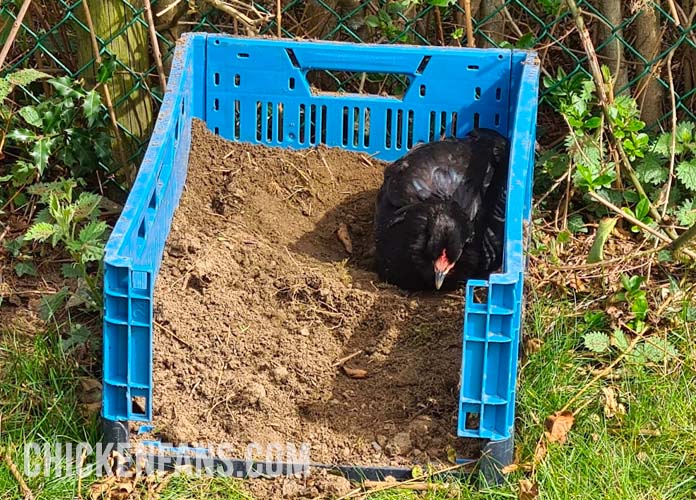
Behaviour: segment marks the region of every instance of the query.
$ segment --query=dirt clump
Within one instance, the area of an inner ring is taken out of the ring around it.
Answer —
[[[382,180],[383,163],[360,154],[324,147],[298,151],[229,142],[210,133],[201,122],[195,121],[186,187],[174,218],[156,286],[154,366],[154,422],[160,439],[177,444],[225,443],[234,446],[244,458],[248,443],[309,443],[311,462],[371,465],[406,465],[429,462],[446,462],[453,446],[459,456],[472,456],[476,443],[456,438],[457,401],[461,358],[462,294],[408,294],[379,282],[373,268],[372,224],[376,192]]]

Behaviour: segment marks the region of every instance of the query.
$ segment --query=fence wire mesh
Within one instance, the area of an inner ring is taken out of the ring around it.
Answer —
[[[553,139],[554,119],[544,115],[544,101],[556,91],[571,84],[578,74],[587,74],[587,59],[574,23],[563,0],[287,0],[250,2],[246,0],[153,0],[158,42],[166,72],[179,34],[194,31],[377,43],[398,43],[444,45],[466,45],[466,9],[470,5],[476,46],[534,48],[540,53],[544,75],[556,79],[552,85],[543,88],[539,131]],[[601,63],[609,65],[615,77],[615,92],[629,92],[638,98],[644,121],[659,127],[676,110],[680,118],[696,120],[696,0],[662,1],[579,0]],[[113,55],[117,68],[110,86],[119,127],[130,142],[130,161],[136,163],[144,151],[162,95],[142,0],[91,0],[90,4],[100,53]],[[94,83],[95,62],[82,0],[33,0],[23,20],[1,73],[28,66],[49,73],[84,78],[87,83]],[[310,82],[323,90],[399,94],[409,83],[398,75],[361,74],[318,72],[309,76]],[[0,1],[0,42],[5,43],[24,1]],[[675,106],[671,106],[670,88],[674,88]]]

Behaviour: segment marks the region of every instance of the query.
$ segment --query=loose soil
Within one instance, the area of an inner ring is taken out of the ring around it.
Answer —
[[[461,358],[462,294],[408,294],[379,282],[373,268],[372,224],[376,192],[381,182],[384,164],[360,154],[324,147],[300,151],[229,142],[210,133],[201,122],[194,121],[188,177],[173,223],[156,286],[154,366],[154,420],[157,437],[172,444],[229,444],[243,457],[248,443],[310,443],[312,462],[370,465],[401,465],[447,461],[453,447],[459,456],[474,456],[477,443],[456,438],[457,401]],[[350,254],[336,232],[345,223],[353,249]]]

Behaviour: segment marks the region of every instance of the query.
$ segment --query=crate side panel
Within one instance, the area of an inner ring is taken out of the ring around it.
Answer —
[[[187,36],[177,47],[165,97],[146,153],[122,213],[107,243],[105,259],[104,364],[104,385],[110,388],[103,393],[103,417],[113,420],[150,420],[152,416],[152,308],[155,278],[160,264],[173,213],[178,202],[185,179],[191,130],[191,118],[195,105],[193,94],[196,72],[189,69],[193,67],[194,45],[205,49],[204,36]]]
[[[206,120],[209,129],[227,139],[298,149],[322,143],[330,146],[369,153],[385,160],[393,160],[404,154],[413,144],[438,139],[443,135],[465,135],[476,124],[508,133],[510,51],[494,50],[456,50],[426,47],[368,46],[350,44],[238,39],[221,35],[208,38],[208,57],[206,85]],[[411,83],[401,98],[370,95],[321,93],[311,89],[306,78],[308,71],[324,70],[371,71],[405,74]],[[279,121],[283,123],[282,134],[277,133]]]

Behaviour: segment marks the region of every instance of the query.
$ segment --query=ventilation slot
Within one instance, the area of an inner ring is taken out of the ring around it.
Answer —
[[[392,123],[393,109],[387,109],[386,113],[385,134],[385,147],[391,150],[392,144]]]
[[[234,104],[234,138],[239,140],[240,136],[241,122],[240,105],[240,101],[235,99]]]
[[[349,121],[349,107],[343,107],[342,114],[342,145],[347,147],[348,141],[348,137],[350,132]]]
[[[480,87],[476,87],[475,90],[475,99],[478,100],[480,99],[481,95],[481,89]]]
[[[215,98],[213,102],[213,107],[214,111],[219,111],[219,99]]]
[[[407,116],[407,148],[410,149],[413,145],[413,137],[414,121],[415,119],[413,110],[409,110]]]
[[[298,60],[293,50],[294,49],[286,48],[286,52],[291,63],[295,68],[300,68],[300,65]]]
[[[321,143],[324,144],[326,143],[327,125],[326,127],[327,121],[327,108],[324,104],[321,107]]]
[[[446,136],[447,130],[447,112],[444,111],[440,113],[440,117],[439,132],[437,139],[439,140],[440,139],[444,136]]]
[[[216,86],[220,84],[220,74],[216,72],[215,74],[214,72],[214,85],[216,85]]]
[[[310,124],[309,122],[310,130],[310,135],[309,140],[312,145],[316,144],[317,117],[316,108],[318,107],[312,103],[310,106]]]
[[[479,127],[480,117],[479,113],[474,113],[473,120],[474,129]]]
[[[178,119],[174,127],[174,139],[175,143],[178,142],[179,137],[180,121]]]
[[[360,138],[359,139],[361,125],[360,108],[355,107],[357,108],[353,108],[353,118],[352,122],[353,134],[353,142],[352,140],[353,147],[358,147]]]
[[[214,133],[215,135],[219,135],[219,127],[214,127]]]
[[[452,114],[451,129],[451,136],[456,138],[457,134],[457,112],[453,112]]]
[[[256,103],[256,140],[261,142],[262,138],[262,130],[265,124],[264,125],[262,121],[264,117],[263,114],[263,109],[262,102],[258,101]]]
[[[467,68],[469,70],[478,70],[479,68],[479,66],[477,65],[468,65]]]
[[[299,104],[299,143],[304,145],[306,137],[305,129],[306,123],[306,108],[304,104]]]
[[[241,78],[239,74],[236,74],[234,78],[234,85],[235,87],[239,87],[241,80]]]
[[[501,100],[502,94],[502,90],[501,88],[497,88],[496,91],[496,100],[499,101]]]
[[[284,138],[283,133],[283,104],[278,102],[275,115],[276,119],[277,142],[283,142]]]
[[[424,97],[426,94],[426,86],[424,85],[420,85],[419,93],[421,97]]]
[[[432,110],[429,115],[429,142],[433,142],[435,140],[436,118],[436,113]]]
[[[500,124],[500,114],[495,113],[494,122],[495,126],[499,126]]]
[[[266,112],[265,116],[266,122],[266,139],[269,143],[273,141],[273,124],[276,117],[274,110],[273,103],[266,103]]]
[[[295,86],[295,79],[291,77],[292,78],[289,78],[288,86],[290,90],[294,90]]]
[[[397,121],[396,128],[397,126],[396,149],[401,149],[403,145],[403,134],[404,126],[403,119],[403,110],[397,110]]]
[[[364,108],[364,121],[362,125],[363,139],[363,143],[365,147],[369,147],[370,139],[370,122],[371,124],[370,118],[371,112],[370,108]]]
[[[238,53],[237,56],[239,58],[249,58],[249,54],[247,53]]]

